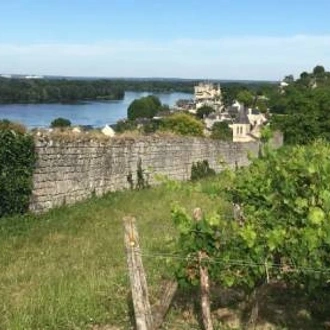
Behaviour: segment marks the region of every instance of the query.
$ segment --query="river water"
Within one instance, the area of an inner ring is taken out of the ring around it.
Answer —
[[[42,127],[48,127],[55,118],[61,117],[69,119],[73,125],[91,125],[95,127],[101,127],[107,124],[114,124],[120,119],[126,118],[127,114],[127,109],[130,103],[135,99],[152,94],[145,92],[125,92],[125,96],[123,100],[113,101],[97,101],[86,102],[79,104],[18,104],[0,105],[0,119],[8,119],[12,121],[21,123],[29,128]],[[162,103],[173,106],[178,99],[189,99],[193,98],[193,94],[181,93],[152,93],[158,96]]]

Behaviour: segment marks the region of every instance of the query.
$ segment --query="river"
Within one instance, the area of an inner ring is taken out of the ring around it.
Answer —
[[[101,127],[107,124],[115,124],[118,120],[126,118],[127,114],[127,109],[130,103],[135,99],[152,94],[145,92],[125,92],[125,96],[123,100],[109,101],[93,101],[76,104],[12,104],[0,105],[0,119],[8,119],[12,121],[21,123],[29,128],[42,127],[48,127],[55,118],[61,117],[69,119],[73,125],[91,125],[94,127]],[[173,106],[178,99],[189,99],[193,98],[193,94],[181,93],[151,93],[159,97],[162,103]]]

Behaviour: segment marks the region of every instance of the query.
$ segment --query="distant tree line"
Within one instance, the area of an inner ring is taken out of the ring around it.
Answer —
[[[194,87],[201,81],[194,80],[172,79],[110,79],[92,80],[48,79],[14,79],[0,78],[0,103],[45,103],[76,102],[81,100],[114,99],[122,99],[125,91],[147,92],[154,93],[170,93],[174,92],[193,93]],[[228,106],[234,100],[238,92],[245,90],[251,90],[255,91],[269,88],[275,85],[270,83],[256,82],[226,82],[221,83],[224,103]]]
[[[111,83],[118,88],[122,89],[126,91],[146,92],[155,93],[171,93],[175,92],[190,93],[194,93],[194,86],[199,82],[194,80],[172,79],[166,79],[162,80],[154,79],[112,79]]]
[[[108,100],[123,99],[124,95],[124,91],[121,87],[117,87],[113,82],[106,80],[67,80],[63,79],[59,80],[35,79],[0,79],[0,103],[57,103],[74,102],[86,100],[95,100],[99,99],[104,100]]]

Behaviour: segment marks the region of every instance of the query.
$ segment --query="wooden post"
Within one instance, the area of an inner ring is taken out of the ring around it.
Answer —
[[[200,275],[201,298],[202,319],[205,330],[213,330],[213,325],[211,316],[210,303],[210,293],[209,276],[207,267],[203,266],[203,259],[208,257],[206,253],[202,251],[198,251],[198,256]],[[200,208],[196,208],[193,213],[194,220],[198,222],[202,220],[202,211]]]
[[[154,322],[153,327],[154,330],[159,329],[162,325],[164,321],[166,315],[169,309],[178,287],[178,283],[175,281],[170,281],[172,282],[168,282],[165,288],[162,296],[159,302],[152,308],[153,312],[153,318]]]
[[[127,257],[127,264],[129,269],[129,273],[132,293],[133,304],[137,330],[152,330],[153,325],[153,321],[150,304],[146,278],[140,252],[138,233],[136,227],[136,220],[132,217],[126,217],[122,220],[124,221],[125,235],[125,245]]]

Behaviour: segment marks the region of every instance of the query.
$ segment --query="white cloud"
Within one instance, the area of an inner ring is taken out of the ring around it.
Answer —
[[[310,70],[317,64],[321,64],[330,69],[330,35],[316,36],[298,35],[289,37],[229,37],[210,40],[188,39],[180,39],[163,42],[159,42],[144,40],[136,41],[124,40],[120,41],[116,40],[82,44],[51,43],[47,44],[0,44],[0,72],[7,73],[24,73],[69,75],[76,76],[159,77],[206,78],[233,79],[281,79],[284,75],[292,73],[296,75],[303,71]]]

